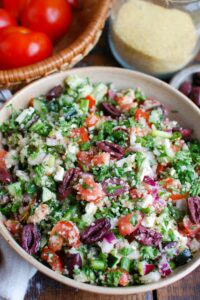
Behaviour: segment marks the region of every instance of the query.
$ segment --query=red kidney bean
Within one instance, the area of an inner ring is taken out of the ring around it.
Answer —
[[[159,247],[160,243],[162,239],[162,235],[154,230],[150,229],[147,228],[141,225],[140,225],[138,229],[132,233],[131,238],[133,241],[134,239],[136,240],[142,244],[148,246],[152,246]]]
[[[63,87],[60,85],[59,85],[55,87],[50,90],[46,95],[46,99],[49,101],[50,101],[56,98],[60,97],[63,91]]]
[[[111,179],[106,179],[102,184],[103,189],[107,196],[115,198],[124,194],[129,191],[129,185],[123,180],[119,178],[109,178]]]
[[[200,224],[200,197],[196,196],[197,197],[190,197],[188,200],[188,207],[191,221],[195,224]]]
[[[25,251],[31,255],[36,254],[40,247],[40,241],[41,237],[38,229],[36,225],[32,224],[28,224],[23,227],[22,234],[22,247]]]
[[[58,195],[60,200],[64,200],[71,192],[72,191],[71,186],[78,180],[81,170],[77,168],[72,168],[67,171],[64,177],[63,182],[59,185],[58,190]]]
[[[180,86],[179,91],[181,92],[188,97],[189,97],[190,94],[192,90],[192,83],[188,81],[186,81]]]
[[[190,95],[191,100],[199,107],[200,107],[200,87],[193,87],[192,91]]]
[[[109,103],[105,102],[103,102],[102,105],[102,107],[105,113],[113,117],[119,117],[121,114],[120,109],[119,111],[116,107]]]
[[[82,242],[86,244],[93,244],[99,241],[103,240],[104,236],[108,233],[110,228],[111,228],[110,220],[106,218],[100,218],[102,219],[97,219],[93,224],[88,227],[81,233],[80,237]]]
[[[9,171],[5,168],[0,167],[0,182],[6,184],[12,183],[13,181],[12,177]]]
[[[64,260],[64,264],[67,268],[69,276],[69,277],[73,277],[74,269],[75,267],[81,269],[82,267],[82,259],[80,254],[78,253],[67,253]]]
[[[107,141],[102,141],[104,142],[98,142],[96,143],[97,147],[98,147],[103,151],[110,153],[113,157],[120,159],[124,156],[125,152],[125,151],[122,147],[118,145]]]

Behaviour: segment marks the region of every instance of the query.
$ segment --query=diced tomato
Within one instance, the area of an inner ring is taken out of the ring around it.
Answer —
[[[149,118],[149,114],[141,109],[138,108],[135,112],[135,120],[138,121],[142,118],[146,120],[147,122]]]
[[[89,140],[88,132],[87,131],[85,127],[80,127],[82,128],[79,128],[71,130],[71,137],[74,138],[80,138],[79,142],[88,142]]]
[[[19,233],[19,232],[22,227],[19,221],[13,220],[8,219],[8,220],[5,221],[4,224],[9,231],[14,235],[18,233]]]
[[[130,110],[133,106],[133,97],[129,96],[125,96],[119,97],[120,96],[115,96],[115,100],[119,106],[122,111],[125,112]]]
[[[98,122],[100,119],[100,117],[95,114],[90,115],[87,119],[86,117],[85,124],[86,122],[86,127],[91,128],[89,127],[94,127]]]
[[[129,235],[135,231],[139,226],[142,220],[142,216],[140,212],[136,212],[134,213],[133,213],[120,217],[118,221],[118,226],[120,235],[124,236]]]
[[[168,199],[170,199],[174,201],[186,199],[188,197],[188,193],[184,194],[174,194],[170,195]]]
[[[123,286],[127,286],[129,284],[130,280],[130,275],[127,271],[123,270],[119,270],[121,271],[121,275],[119,279],[119,285],[125,287]]]
[[[89,99],[89,109],[92,110],[95,108],[96,104],[96,100],[90,95],[89,95],[85,97],[88,101]]]
[[[41,257],[42,259],[48,263],[51,267],[51,269],[59,273],[62,273],[63,271],[62,263],[60,257],[53,251],[47,247],[45,247],[42,252]]]
[[[0,149],[0,167],[2,168],[6,168],[5,159],[5,158],[8,153],[8,152],[3,149]]]
[[[193,224],[190,219],[189,216],[185,216],[183,219],[184,232],[189,236],[192,237],[194,237],[200,233],[200,225]]]
[[[77,153],[77,158],[79,166],[83,169],[85,169],[85,166],[88,170],[91,166],[91,161],[94,155],[93,151],[81,151]]]
[[[94,166],[98,166],[109,165],[110,159],[110,153],[109,153],[104,152],[100,153],[94,156],[91,162],[92,165]]]
[[[138,199],[143,197],[143,194],[138,192],[137,189],[131,189],[130,191],[130,195],[133,200]]]
[[[168,166],[169,165],[164,165],[158,164],[156,172],[158,175],[162,174],[166,169]]]
[[[67,243],[69,247],[79,247],[80,245],[80,237],[78,229],[76,226],[76,225],[69,221],[59,221],[54,227],[51,232],[51,236],[58,235],[62,237]],[[61,245],[61,240],[59,242]]]
[[[50,249],[54,251],[54,252],[58,251],[62,249],[63,243],[64,241],[62,236],[58,235],[54,235],[50,236],[48,245]]]
[[[99,202],[105,195],[105,194],[102,188],[101,184],[95,182],[91,176],[90,175],[83,177],[83,181],[84,182],[80,183],[74,187],[77,192],[78,192],[77,199],[80,200],[91,202]]]
[[[166,189],[171,192],[174,189],[172,188],[179,189],[181,188],[181,184],[179,180],[172,178],[168,177],[170,178],[162,179],[160,182],[162,186]]]

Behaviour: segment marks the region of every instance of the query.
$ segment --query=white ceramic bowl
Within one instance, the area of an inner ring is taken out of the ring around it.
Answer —
[[[179,92],[160,80],[144,74],[132,71],[117,68],[95,67],[90,68],[74,69],[73,70],[60,73],[51,76],[37,81],[26,87],[15,95],[7,104],[12,104],[15,109],[23,108],[27,105],[30,98],[46,93],[49,89],[62,82],[65,77],[72,74],[76,74],[80,76],[88,76],[94,81],[113,82],[117,88],[140,87],[150,97],[152,97],[158,100],[169,108],[169,110],[178,111],[178,113],[171,113],[170,117],[179,121],[181,125],[192,128],[199,139],[200,139],[200,131],[198,130],[200,125],[200,111],[195,105]],[[123,288],[121,287],[117,288],[101,287],[78,282],[72,279],[63,276],[51,270],[29,255],[17,244],[3,224],[3,217],[0,215],[0,232],[5,239],[17,253],[40,271],[52,278],[64,284],[83,290],[100,294],[123,295],[141,293],[151,290],[157,289],[173,283],[187,275],[200,265],[200,253],[196,253],[193,260],[187,264],[179,268],[170,276],[157,282],[146,285],[136,286]],[[7,119],[9,115],[8,110],[5,105],[0,112],[0,124]]]
[[[172,79],[170,83],[170,85],[177,89],[179,89],[179,88],[184,81],[187,81],[192,79],[192,75],[197,72],[200,72],[200,65],[195,65],[191,66],[182,70],[182,71],[176,74]]]

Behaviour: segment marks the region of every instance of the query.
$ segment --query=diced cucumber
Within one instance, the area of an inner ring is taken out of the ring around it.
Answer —
[[[56,198],[56,197],[55,193],[51,192],[50,190],[45,187],[43,187],[42,197],[42,201],[45,202],[46,202],[50,200],[55,200]]]
[[[156,137],[160,136],[158,137],[169,138],[170,138],[172,134],[169,132],[162,131],[158,130],[154,130],[151,132],[152,136]]]
[[[89,100],[85,99],[82,99],[80,103],[80,108],[84,115],[86,115],[88,113],[89,109]]]
[[[46,107],[45,103],[37,98],[34,98],[33,101],[33,106],[37,112],[41,113],[43,112],[45,112],[43,113],[48,112],[47,105]]]
[[[11,184],[7,186],[8,192],[9,190],[10,195],[17,199],[21,198],[22,196],[22,191],[21,184],[20,182],[16,182],[16,183]]]
[[[125,257],[123,257],[120,262],[120,268],[129,272],[131,263],[130,259],[129,259]]]
[[[105,267],[105,262],[101,260],[92,260],[91,263],[91,267],[95,270],[104,270],[106,266]]]

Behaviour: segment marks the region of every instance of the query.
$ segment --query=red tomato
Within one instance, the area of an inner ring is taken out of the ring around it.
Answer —
[[[61,236],[57,235],[52,235],[54,236],[50,236],[48,245],[51,250],[55,252],[61,250],[63,245],[64,240],[63,239]]]
[[[5,162],[5,158],[8,153],[8,152],[3,149],[0,149],[0,167],[5,168],[6,168]]]
[[[16,233],[20,233],[19,232],[22,227],[19,221],[13,220],[6,220],[4,223],[6,227],[11,233],[15,235]]]
[[[121,271],[121,275],[119,279],[119,285],[122,286],[127,286],[129,284],[130,280],[130,275],[127,271],[123,270],[119,270]]]
[[[26,6],[22,13],[21,19],[22,25],[27,27],[33,30],[45,33],[49,36],[52,41],[55,42],[62,38],[69,28],[71,24],[72,20],[71,10],[69,5],[66,0],[31,0]]]
[[[68,246],[73,247],[79,247],[80,245],[80,237],[78,229],[74,223],[67,221],[59,221],[54,227],[51,232],[51,236],[55,235],[59,235],[60,236],[67,242]]]
[[[142,216],[140,212],[136,212],[134,213],[133,213],[120,217],[118,221],[118,226],[120,235],[124,236],[129,235],[135,231],[139,226],[142,220]]]
[[[88,142],[89,140],[88,132],[87,132],[86,128],[82,127],[80,128],[79,128],[71,130],[71,134],[72,138],[80,137],[78,138],[80,138],[80,142]]]
[[[94,108],[96,105],[96,101],[93,97],[89,95],[89,96],[84,97],[88,100],[89,100],[89,106],[90,110],[94,109]]]
[[[10,26],[14,26],[17,25],[15,20],[11,15],[10,13],[9,15],[9,12],[3,9],[0,9],[0,29],[5,28]]]
[[[90,115],[87,119],[86,117],[85,123],[86,121],[86,127],[91,128],[89,127],[94,127],[98,122],[100,119],[100,117],[94,114]]]
[[[29,0],[2,0],[3,7],[15,18],[17,19],[21,13],[25,5]]]
[[[2,70],[16,68],[25,66],[33,64],[42,60],[48,57],[52,54],[52,46],[51,42],[47,36],[42,33],[34,32],[26,28],[22,27],[12,26],[14,27],[9,27],[1,30],[0,35],[0,69]]]
[[[95,166],[100,166],[109,165],[110,161],[110,153],[102,152],[97,154],[96,154],[93,158],[91,162],[92,165]]]
[[[138,121],[139,121],[140,118],[142,118],[146,120],[147,122],[149,118],[149,114],[144,111],[141,109],[137,109],[135,112],[135,120]]]
[[[96,203],[100,201],[105,195],[105,194],[102,188],[101,184],[97,183],[93,180],[92,176],[88,175],[83,178],[83,182],[76,185],[74,188],[78,192],[77,199],[89,202],[94,202]]]
[[[77,9],[78,7],[78,0],[68,0],[68,2],[72,9]]]
[[[77,153],[77,158],[79,166],[83,169],[86,167],[89,169],[91,166],[91,161],[94,155],[93,151],[81,151]]]
[[[63,271],[63,269],[60,257],[53,251],[47,247],[45,247],[42,252],[41,257],[44,260],[51,266],[52,270],[57,271],[55,272],[62,273]]]
[[[194,237],[200,233],[200,225],[193,224],[188,216],[185,216],[183,219],[184,232],[189,236],[192,237]]]

